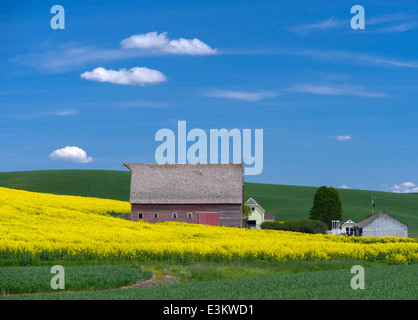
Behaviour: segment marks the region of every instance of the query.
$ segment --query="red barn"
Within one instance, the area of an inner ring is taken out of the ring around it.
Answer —
[[[243,178],[243,164],[156,164],[134,163],[132,164],[123,164],[131,170],[131,190],[130,194],[131,212],[131,220],[145,220],[151,222],[173,221],[222,226],[229,226],[242,227],[242,211],[244,183]]]

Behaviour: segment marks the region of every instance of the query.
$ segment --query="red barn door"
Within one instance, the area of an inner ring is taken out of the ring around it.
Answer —
[[[200,224],[210,225],[215,226],[219,226],[219,214],[217,213],[199,213],[198,222]]]

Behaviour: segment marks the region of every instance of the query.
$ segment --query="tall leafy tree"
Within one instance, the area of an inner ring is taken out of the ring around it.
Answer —
[[[247,225],[248,219],[251,214],[251,210],[250,206],[249,206],[245,204],[248,199],[247,198],[245,193],[244,192],[244,197],[242,209],[242,213],[243,227],[246,227]]]
[[[342,204],[337,190],[331,187],[322,186],[318,188],[315,194],[312,207],[310,211],[310,219],[319,220],[325,222],[330,229],[333,220],[342,220]]]

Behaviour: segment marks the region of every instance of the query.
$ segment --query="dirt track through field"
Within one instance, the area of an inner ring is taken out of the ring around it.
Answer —
[[[105,289],[95,290],[94,291],[100,291],[115,290],[147,287],[165,285],[179,283],[178,279],[174,276],[170,275],[164,275],[156,277],[154,274],[149,280],[139,282],[129,286],[124,286],[122,287]],[[2,293],[1,296],[7,296],[30,295],[47,294],[64,293],[72,293],[86,291],[91,291],[93,290],[80,290],[76,291],[69,291],[47,292],[24,293],[12,294]]]
[[[124,289],[135,288],[146,287],[163,285],[172,284],[178,283],[178,279],[175,277],[170,275],[166,275],[157,277],[154,274],[151,279],[144,281],[139,282],[135,284],[118,288],[116,289]]]

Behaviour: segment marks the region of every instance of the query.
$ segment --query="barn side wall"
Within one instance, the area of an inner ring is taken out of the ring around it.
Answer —
[[[219,226],[225,226],[242,227],[242,205],[238,204],[132,204],[131,211],[131,220],[135,221],[138,220],[145,220],[153,223],[158,222],[170,221],[190,223],[198,223],[199,213],[219,213]],[[177,218],[172,218],[172,213],[177,213]],[[192,213],[192,218],[187,217],[187,213]],[[158,218],[154,218],[154,213],[158,213]],[[139,214],[142,214],[142,219],[139,219]]]
[[[391,217],[386,215],[382,215],[367,225],[363,227],[363,231],[362,236],[385,237],[389,236],[394,237],[403,237],[408,238],[408,227],[404,224]]]

